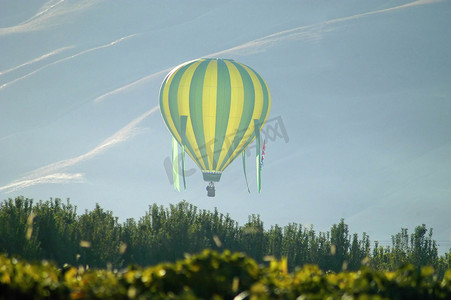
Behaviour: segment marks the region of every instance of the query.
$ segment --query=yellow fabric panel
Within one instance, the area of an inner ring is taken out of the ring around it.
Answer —
[[[187,70],[183,74],[179,84],[177,100],[179,115],[184,115],[188,116],[186,131],[186,135],[187,143],[190,144],[194,151],[190,156],[194,155],[197,159],[192,158],[200,163],[202,170],[206,168],[202,159],[192,125],[189,107],[189,102],[190,86],[193,75],[195,71],[198,66],[202,61],[198,61],[189,66]]]
[[[185,115],[189,116],[189,95],[191,79],[192,79],[194,72],[199,64],[200,64],[200,61],[198,61],[189,66],[183,74],[180,80],[177,92],[177,99],[178,111],[180,115]]]
[[[208,65],[204,79],[203,85],[202,106],[203,121],[204,131],[206,150],[208,158],[208,169],[212,169],[213,165],[214,144],[215,138],[216,114],[217,88],[217,60],[212,60]]]
[[[217,166],[220,167],[232,143],[238,129],[241,119],[243,111],[244,101],[244,91],[242,79],[240,74],[237,68],[233,64],[226,60],[225,61],[229,71],[231,84],[231,100],[229,120],[224,140],[224,144],[219,158]]]

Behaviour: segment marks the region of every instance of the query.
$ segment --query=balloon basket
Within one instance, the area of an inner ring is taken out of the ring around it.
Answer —
[[[207,192],[207,196],[210,197],[215,197],[215,187],[213,182],[210,182],[207,186],[206,188]]]

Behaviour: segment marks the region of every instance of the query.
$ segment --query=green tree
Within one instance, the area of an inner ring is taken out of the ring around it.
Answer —
[[[170,205],[167,219],[163,226],[164,230],[159,232],[163,237],[160,244],[164,245],[163,251],[166,251],[167,259],[170,261],[174,261],[183,257],[185,253],[190,253],[199,251],[200,246],[196,235],[199,231],[198,226],[193,226],[196,222],[197,208],[189,204],[185,200],[175,205]]]
[[[241,246],[243,251],[257,261],[262,262],[266,252],[265,236],[264,233],[263,223],[258,215],[250,215],[248,221],[242,228],[241,231]]]
[[[282,230],[282,228],[276,224],[277,225],[271,226],[271,228],[265,233],[267,243],[267,247],[266,252],[267,255],[275,257],[277,259],[281,259],[282,255],[282,244],[284,236]]]
[[[409,240],[408,229],[402,228],[400,233],[395,234],[397,235],[392,235],[392,246],[390,254],[390,261],[389,265],[390,269],[396,269],[404,265],[408,262],[409,248]]]
[[[323,233],[325,232],[319,232],[318,235],[314,235],[314,231],[312,229],[309,233],[310,255],[311,256],[310,263],[318,265],[322,270],[332,270],[331,265],[331,255],[332,249],[330,239],[330,232]]]
[[[410,245],[409,262],[418,268],[428,265],[437,266],[438,262],[438,253],[437,246],[436,242],[432,238],[433,232],[432,228],[428,231],[425,224],[416,227],[414,233],[411,234],[410,242],[411,246]]]
[[[365,233],[363,233],[362,240],[358,240],[358,234],[353,234],[353,236],[349,253],[349,259],[348,270],[359,270],[362,265],[362,261],[365,259],[369,260],[370,252],[370,245],[369,236]]]
[[[330,239],[331,243],[331,253],[332,255],[330,269],[336,272],[340,271],[347,262],[349,258],[350,239],[348,227],[344,222],[342,218],[339,224],[334,224],[331,229]]]
[[[77,233],[77,227],[78,223],[77,219],[76,208],[70,204],[68,199],[65,205],[59,198],[45,202],[41,201],[32,209],[35,214],[34,224],[35,223],[37,238],[40,243],[43,257],[47,259],[55,261],[59,265],[66,263],[72,264],[76,263],[76,257],[79,240]]]
[[[307,233],[303,226],[295,223],[291,223],[284,227],[284,232],[282,242],[282,256],[287,257],[288,262],[288,266],[293,270],[295,266],[299,266],[303,265],[309,261],[309,238]]]
[[[369,265],[373,268],[377,270],[389,270],[390,266],[390,247],[386,247],[380,246],[378,241],[376,241],[373,250],[372,255],[370,259]]]
[[[136,221],[132,218],[128,218],[122,226],[121,234],[121,238],[122,244],[120,244],[119,252],[121,253],[126,264],[138,264],[140,259],[138,252],[139,247],[138,246],[138,230]]]
[[[121,243],[120,238],[121,228],[118,222],[118,218],[113,216],[111,211],[104,211],[97,203],[95,209],[84,214],[79,217],[79,222],[78,226],[80,239],[81,237],[79,252],[80,250],[80,263],[94,267],[105,268],[107,264],[111,264],[116,267],[122,266],[123,263],[121,258],[120,249]]]
[[[26,259],[38,259],[41,255],[40,244],[36,233],[38,229],[34,224],[33,201],[34,200],[22,197],[18,197],[13,200],[11,198],[2,202],[0,205],[0,252],[7,253],[11,255],[19,255]]]
[[[446,271],[451,269],[451,249],[450,247],[449,251],[442,256],[438,259],[438,266],[436,267],[438,276],[440,279],[444,278],[444,275]]]
[[[133,248],[136,255],[137,263],[144,265],[149,265],[166,260],[165,253],[163,250],[163,246],[164,240],[169,238],[165,236],[164,227],[167,217],[167,211],[161,206],[159,207],[154,203],[145,214],[144,216],[140,218],[137,224],[137,231],[135,235],[135,244],[133,244]]]

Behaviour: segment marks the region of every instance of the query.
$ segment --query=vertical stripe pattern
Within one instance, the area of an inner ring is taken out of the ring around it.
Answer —
[[[208,59],[193,60],[175,68],[165,77],[160,90],[160,109],[164,122],[175,139],[184,146],[188,154],[202,171],[220,173],[255,139],[255,131],[254,120],[258,120],[257,124],[261,124],[259,129],[260,131],[269,114],[271,103],[270,93],[267,85],[261,76],[248,66],[229,59]],[[182,133],[181,119],[182,115],[187,117],[186,132]],[[185,137],[182,143],[183,133]]]

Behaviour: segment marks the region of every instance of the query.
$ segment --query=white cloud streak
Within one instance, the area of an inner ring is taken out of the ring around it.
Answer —
[[[55,2],[57,3],[53,3],[56,1],[50,1],[48,2],[44,5],[42,10],[40,11],[27,21],[28,22],[37,18],[53,9],[57,6],[63,3],[65,1],[63,0],[59,0]]]
[[[22,64],[3,71],[0,71],[0,75],[3,75],[8,73],[19,69],[46,59],[50,57],[66,50],[75,47],[73,46],[69,46],[67,47],[63,47],[50,52],[42,55],[39,57],[31,60]]]
[[[146,76],[139,79],[126,85],[113,90],[106,93],[94,99],[95,104],[96,103],[100,103],[101,102],[108,97],[122,92],[126,90],[137,86],[141,84],[143,84],[157,77],[167,74],[171,69],[172,68],[168,68],[168,69],[163,70]]]
[[[331,24],[346,21],[363,17],[370,15],[385,13],[394,11],[411,7],[415,6],[432,4],[435,3],[441,2],[444,0],[418,0],[409,3],[394,7],[378,10],[360,14],[352,16],[334,19],[329,21],[323,22],[326,24]]]
[[[418,0],[406,4],[394,7],[364,13],[351,16],[333,19],[319,23],[295,28],[275,33],[243,44],[235,47],[207,55],[206,57],[217,57],[226,54],[235,54],[248,55],[263,51],[266,49],[283,41],[290,40],[319,40],[325,32],[329,32],[333,30],[330,25],[342,22],[360,18],[371,15],[386,13],[415,6],[431,4],[444,1],[442,0]]]
[[[125,126],[110,137],[105,140],[96,147],[86,153],[76,157],[56,162],[40,168],[33,171],[28,175],[18,180],[4,186],[0,186],[0,190],[9,193],[15,191],[38,184],[49,183],[67,183],[75,180],[79,182],[83,179],[83,175],[79,173],[75,174],[62,173],[61,171],[65,169],[90,159],[104,152],[115,145],[123,142],[135,136],[136,132],[135,128],[145,119],[159,109],[159,107],[155,106],[132,121]]]
[[[25,75],[5,83],[4,84],[0,86],[0,90],[4,89],[5,88],[10,85],[27,78],[37,73],[38,72],[55,65],[75,58],[82,55],[98,50],[113,46],[125,40],[133,37],[137,35],[138,34],[133,34],[118,39],[107,44],[106,44],[85,50],[67,57],[58,60],[43,66]]]
[[[17,25],[0,29],[0,36],[4,35],[28,32],[44,29],[58,23],[56,19],[59,17],[64,21],[63,17],[67,14],[71,14],[88,8],[103,0],[79,0],[75,1],[55,0],[50,0],[45,3],[39,12],[27,20]]]
[[[0,191],[5,191],[9,193],[28,187],[35,185],[42,184],[47,184],[51,183],[52,184],[73,182],[77,183],[84,182],[84,175],[80,173],[72,173],[74,174],[66,173],[55,173],[35,178],[18,180],[5,186],[0,187]]]

